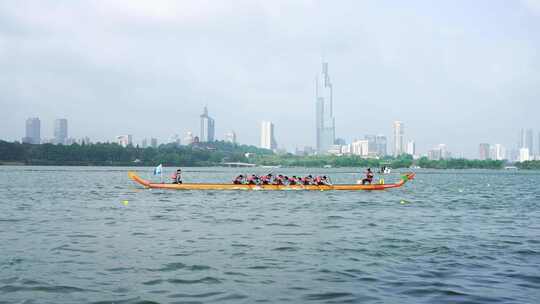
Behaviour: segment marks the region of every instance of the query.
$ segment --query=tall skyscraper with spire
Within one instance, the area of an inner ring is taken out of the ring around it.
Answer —
[[[208,113],[207,107],[205,105],[203,112],[204,113],[200,115],[200,142],[212,142],[216,139],[214,137],[215,135],[215,126],[214,119],[209,116]]]
[[[328,63],[324,62],[322,64],[322,70],[321,74],[317,76],[316,81],[316,146],[318,153],[322,154],[327,153],[331,146],[334,145],[335,137],[335,119],[333,115],[333,89],[328,72]]]

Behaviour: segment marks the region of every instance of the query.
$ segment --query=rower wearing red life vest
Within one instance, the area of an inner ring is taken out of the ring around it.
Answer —
[[[253,185],[256,184],[256,180],[257,180],[255,175],[253,174],[247,177],[247,184]]]
[[[283,175],[279,174],[281,175],[279,175],[275,178],[274,179],[272,183],[274,185],[283,185]]]
[[[233,184],[242,184],[244,183],[244,179],[243,175],[241,175],[237,176],[233,181]]]
[[[269,175],[264,175],[260,177],[261,184],[263,185],[267,185],[271,183],[272,181],[272,174],[267,174]]]
[[[292,177],[288,179],[289,185],[296,185],[298,182],[298,180],[296,176],[292,176]]]
[[[366,174],[366,178],[362,179],[362,185],[366,184],[367,183],[371,184],[374,177],[374,175],[370,168],[369,167],[365,173]]]
[[[302,180],[302,184],[305,185],[311,185],[313,181],[313,179],[312,175],[309,175],[305,177]]]

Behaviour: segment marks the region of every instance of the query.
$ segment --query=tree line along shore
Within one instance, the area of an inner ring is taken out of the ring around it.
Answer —
[[[35,165],[112,166],[154,166],[160,163],[167,166],[221,166],[227,163],[246,163],[265,166],[302,167],[367,167],[378,168],[384,165],[394,168],[408,168],[414,166],[423,168],[446,169],[503,169],[508,163],[504,161],[494,160],[480,160],[458,159],[430,160],[424,157],[414,161],[410,155],[404,155],[397,158],[389,157],[378,159],[368,159],[357,156],[345,156],[323,155],[299,156],[291,154],[276,154],[271,151],[253,146],[234,144],[222,141],[185,146],[172,144],[161,145],[156,148],[149,147],[145,148],[134,146],[123,147],[115,143],[106,143],[62,145],[43,144],[37,145],[6,142],[0,140],[0,164]],[[519,169],[540,169],[540,161],[529,161],[513,164]]]

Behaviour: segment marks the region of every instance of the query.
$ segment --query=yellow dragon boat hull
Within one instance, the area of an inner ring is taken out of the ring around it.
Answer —
[[[392,184],[370,184],[366,185],[356,184],[317,185],[259,185],[237,184],[209,183],[189,183],[179,184],[153,183],[140,177],[135,172],[128,172],[129,178],[141,185],[147,188],[158,189],[183,190],[275,190],[306,190],[319,191],[342,190],[354,191],[361,190],[383,190],[391,188],[398,188],[404,185],[407,181],[411,180],[415,177],[415,173],[408,173],[402,176],[401,180],[399,182]]]

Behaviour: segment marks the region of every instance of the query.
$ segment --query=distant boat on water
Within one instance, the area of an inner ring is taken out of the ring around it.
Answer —
[[[272,166],[268,165],[263,165],[259,167],[263,168],[272,169],[278,168],[281,168],[281,165]]]
[[[505,166],[504,169],[507,170],[517,170],[519,169],[515,166]]]

